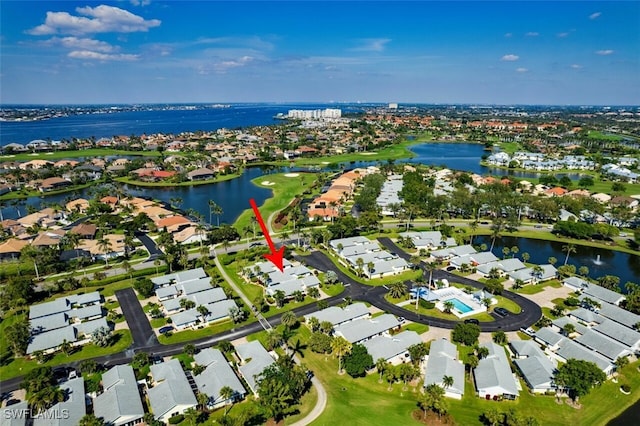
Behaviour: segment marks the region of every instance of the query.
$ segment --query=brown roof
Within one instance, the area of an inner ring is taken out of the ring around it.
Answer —
[[[185,217],[180,215],[176,215],[176,216],[165,217],[157,222],[156,225],[159,228],[169,227],[177,225],[190,223],[190,221]]]
[[[16,239],[9,239],[0,245],[0,254],[19,253],[22,248],[29,244],[25,241]]]
[[[70,232],[79,235],[79,236],[93,238],[97,230],[97,225],[85,223],[81,223],[71,228]]]

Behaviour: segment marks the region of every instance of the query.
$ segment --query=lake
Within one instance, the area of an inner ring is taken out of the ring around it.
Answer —
[[[594,279],[606,275],[614,275],[619,277],[621,288],[624,292],[624,284],[629,281],[640,284],[640,256],[611,250],[576,245],[576,252],[570,255],[568,263],[578,267],[585,266],[589,268],[589,276]],[[499,258],[503,257],[502,250],[504,246],[509,247],[517,246],[520,250],[516,257],[520,258],[523,252],[529,253],[531,263],[538,264],[548,263],[548,257],[555,257],[558,261],[555,266],[563,265],[566,254],[561,250],[566,243],[525,238],[504,236],[495,241],[493,252]],[[491,236],[479,236],[474,239],[474,245],[485,243],[490,248],[491,242]]]

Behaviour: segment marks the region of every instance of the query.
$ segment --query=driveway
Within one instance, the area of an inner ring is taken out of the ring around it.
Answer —
[[[149,253],[149,257],[146,261],[152,261],[159,257],[163,255],[163,252],[159,249],[154,240],[149,237],[146,233],[140,232],[135,232],[135,237],[139,239],[145,247]]]
[[[159,344],[156,336],[141,306],[133,289],[131,287],[114,292],[117,298],[127,323],[132,335],[133,341],[132,349],[150,346]]]

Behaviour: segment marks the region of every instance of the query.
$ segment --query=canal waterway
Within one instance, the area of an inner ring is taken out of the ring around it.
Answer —
[[[577,267],[586,266],[589,270],[589,277],[596,279],[605,275],[612,275],[620,277],[620,287],[623,292],[626,281],[640,283],[640,256],[612,250],[576,245],[576,252],[570,255],[568,263]],[[563,264],[567,254],[561,250],[566,243],[525,238],[505,236],[495,240],[493,252],[499,259],[504,256],[502,250],[505,246],[509,248],[517,246],[519,250],[516,256],[520,259],[523,252],[530,254],[530,262],[536,264],[543,264],[548,263],[549,256],[557,259],[556,267]],[[474,245],[485,244],[490,248],[491,242],[491,236],[481,236],[474,238]]]

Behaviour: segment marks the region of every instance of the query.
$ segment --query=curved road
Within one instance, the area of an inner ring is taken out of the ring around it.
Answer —
[[[387,289],[383,286],[374,287],[357,282],[345,274],[322,252],[315,251],[307,256],[294,256],[298,260],[321,271],[334,270],[345,286],[345,291],[339,295],[324,299],[330,307],[340,304],[348,297],[352,299],[366,302],[397,316],[402,316],[411,321],[433,326],[451,329],[460,322],[423,316],[398,307],[384,299]],[[115,354],[93,358],[98,363],[107,367],[130,362],[137,351],[143,351],[156,356],[164,357],[182,353],[185,343],[165,345],[159,343],[153,333],[132,289],[126,289],[116,292],[132,334],[133,344],[126,350]],[[515,293],[504,291],[503,296],[517,303],[522,309],[521,314],[512,314],[503,318],[495,316],[495,321],[488,323],[481,323],[480,328],[484,333],[499,330],[512,331],[529,326],[537,321],[542,315],[540,307],[531,301]],[[261,323],[257,321],[241,327],[235,328],[222,333],[188,342],[200,349],[212,346],[223,340],[234,340],[263,330]],[[307,417],[296,423],[297,426],[308,424],[321,414],[326,404],[326,392],[314,377],[318,392],[318,404]],[[481,283],[440,270],[435,270],[432,276],[437,279],[446,279],[479,288],[484,288]],[[402,250],[387,238],[379,238],[380,243],[390,251],[409,261],[410,255]],[[4,392],[16,390],[21,386],[22,376],[0,382],[0,389]],[[317,305],[313,303],[293,310],[299,317],[317,311]],[[282,313],[268,318],[269,323],[276,325],[280,324]],[[60,367],[77,367],[80,362],[74,362]]]

